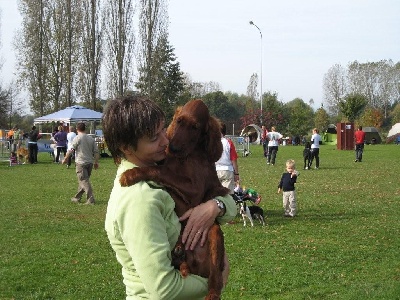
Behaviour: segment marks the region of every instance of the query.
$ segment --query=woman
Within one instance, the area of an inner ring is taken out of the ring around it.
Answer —
[[[271,127],[271,131],[266,134],[266,136],[268,140],[268,145],[267,160],[267,164],[275,165],[276,156],[278,151],[279,141],[283,137],[280,133],[275,131],[275,127]]]
[[[217,205],[216,201],[211,200],[198,206],[184,214],[179,220],[174,210],[175,204],[170,195],[160,186],[151,182],[141,182],[129,187],[121,187],[119,180],[122,173],[130,168],[152,166],[166,157],[165,151],[168,144],[165,127],[165,116],[160,107],[149,99],[139,96],[129,96],[111,101],[105,111],[103,117],[103,127],[105,140],[118,169],[108,205],[105,223],[105,228],[112,247],[116,253],[117,259],[122,266],[123,281],[126,286],[127,299],[203,299],[207,293],[207,279],[194,275],[190,275],[184,279],[177,270],[171,266],[171,252],[177,241],[181,229],[180,220],[189,219],[182,237],[187,247],[193,247],[199,242],[203,245],[206,239],[209,228],[217,218],[220,223],[224,223],[233,219],[236,214],[236,205],[230,196],[218,197],[225,205],[225,214],[221,217],[216,218],[221,212]],[[224,283],[226,284],[229,271],[229,264],[225,258]]]
[[[321,136],[319,134],[319,130],[316,128],[313,129],[313,134],[311,138],[311,158],[310,167],[309,167],[310,169],[314,159],[315,159],[316,165],[315,164],[315,169],[319,169],[319,165],[320,161],[319,156],[320,144],[322,140]]]

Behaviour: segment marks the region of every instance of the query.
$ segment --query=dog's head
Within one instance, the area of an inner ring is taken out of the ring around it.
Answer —
[[[195,152],[196,151],[205,152],[209,161],[214,162],[220,158],[223,150],[221,140],[220,122],[214,117],[210,116],[208,108],[202,100],[191,100],[182,107],[178,108],[175,113],[172,122],[168,128],[167,135],[170,141],[168,149],[170,154],[181,157],[185,157]]]

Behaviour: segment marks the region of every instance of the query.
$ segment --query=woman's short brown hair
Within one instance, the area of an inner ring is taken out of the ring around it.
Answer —
[[[125,158],[122,149],[130,147],[135,150],[137,149],[138,140],[145,136],[151,137],[155,135],[158,128],[165,119],[165,115],[161,108],[153,101],[146,97],[138,95],[130,95],[117,98],[109,102],[103,114],[102,121],[104,137],[107,147],[111,154],[116,164],[120,164],[121,158]]]

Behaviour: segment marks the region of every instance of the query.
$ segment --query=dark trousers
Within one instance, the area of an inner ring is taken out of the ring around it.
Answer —
[[[264,157],[267,157],[268,150],[267,146],[267,142],[263,142],[262,145],[263,145],[263,149]]]
[[[312,148],[311,151],[311,161],[309,165],[310,165],[310,168],[312,164],[314,159],[315,159],[316,164],[316,168],[319,168],[319,148]]]
[[[60,153],[63,152],[64,158],[66,155],[66,147],[58,147],[57,145],[57,152],[55,161],[58,162],[59,162]]]
[[[360,144],[356,144],[355,153],[356,151],[356,160],[360,162],[362,161],[362,156],[364,147],[364,143]]]
[[[274,165],[276,160],[276,156],[278,151],[278,146],[269,146],[268,149],[267,158],[267,162],[272,164]]]
[[[37,163],[38,148],[37,143],[28,143],[28,145],[29,159],[30,163]]]

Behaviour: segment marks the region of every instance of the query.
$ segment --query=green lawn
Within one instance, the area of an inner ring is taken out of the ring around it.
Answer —
[[[400,179],[399,170],[400,146],[390,145],[366,146],[363,163],[354,163],[354,151],[339,151],[333,146],[322,146],[320,153],[321,161],[319,170],[302,170],[302,146],[280,146],[276,166],[266,165],[261,146],[251,146],[251,156],[238,158],[242,185],[256,189],[262,196],[261,204],[266,214],[267,226],[244,227],[238,216],[235,223],[223,227],[227,249],[231,263],[231,273],[229,282],[222,299],[361,299],[400,299]],[[125,295],[120,268],[109,245],[103,226],[108,197],[115,174],[116,168],[110,158],[100,160],[100,169],[93,172],[92,181],[97,202],[95,206],[75,205],[69,202],[77,187],[74,170],[52,163],[48,154],[40,154],[38,164],[9,167],[6,163],[0,163],[1,198],[0,203],[0,299],[124,299]],[[277,194],[277,185],[284,168],[285,159],[295,158],[300,175],[297,184],[298,216],[293,219],[283,218],[282,194]]]

